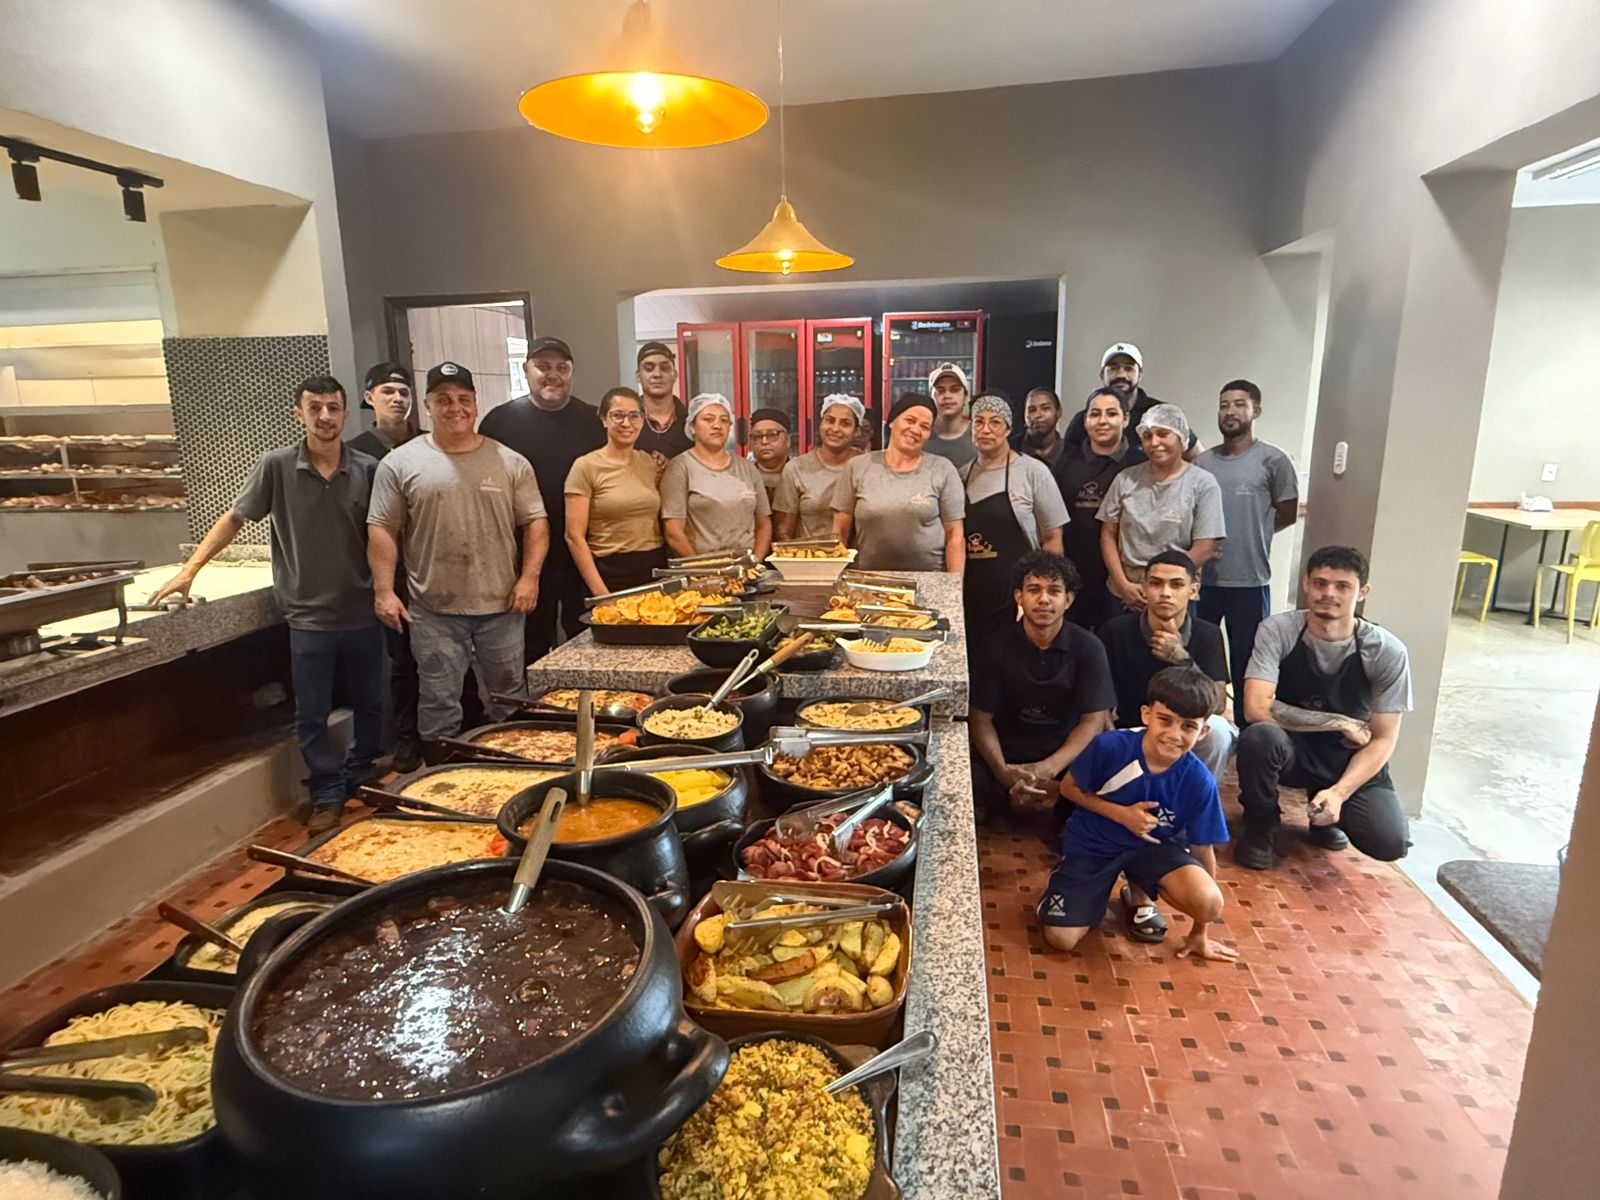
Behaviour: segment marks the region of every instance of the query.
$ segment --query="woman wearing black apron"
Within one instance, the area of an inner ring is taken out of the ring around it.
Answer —
[[[1032,549],[1041,548],[1062,554],[1062,529],[1067,520],[1065,506],[1049,469],[1037,459],[1017,454],[1009,445],[1013,413],[1009,399],[995,393],[985,393],[972,404],[971,433],[979,456],[961,472],[967,499],[966,526],[967,562],[962,586],[968,647],[974,651],[996,631],[1015,622],[1014,575],[1017,562]]]

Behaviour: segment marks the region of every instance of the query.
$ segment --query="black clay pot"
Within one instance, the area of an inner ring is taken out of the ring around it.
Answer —
[[[743,832],[749,798],[753,790],[753,773],[751,767],[717,768],[730,776],[730,783],[719,793],[702,802],[686,807],[677,805],[675,819],[692,881],[716,877],[733,841]],[[682,743],[638,747],[619,752],[612,759],[613,763],[705,754],[704,748]]]
[[[869,885],[897,891],[910,882],[918,850],[918,823],[894,805],[889,805],[879,811],[877,815],[898,825],[908,831],[910,839],[906,849],[897,857],[876,870],[832,882],[843,882]],[[743,869],[743,853],[745,848],[766,835],[775,826],[775,819],[750,824],[731,850],[734,878],[752,878]],[[906,886],[904,894],[909,898],[910,887]]]
[[[640,746],[675,743],[693,745],[708,751],[736,751],[746,748],[745,714],[737,703],[725,700],[716,711],[729,713],[738,719],[739,724],[725,733],[703,738],[653,733],[646,724],[654,714],[667,710],[692,708],[709,705],[710,694],[681,694],[667,696],[655,702],[640,712],[638,720]]]
[[[232,1194],[239,1182],[239,1165],[216,1126],[185,1141],[160,1145],[94,1145],[120,1172],[125,1200],[207,1200]],[[22,1031],[8,1043],[8,1048],[38,1045],[77,1016],[101,1012],[116,1005],[144,1001],[183,1002],[210,1009],[228,1009],[236,994],[234,987],[217,984],[167,981],[115,985],[77,997]]]
[[[776,616],[788,610],[786,605],[772,605],[774,616],[757,638],[717,638],[704,636],[706,630],[725,618],[721,615],[715,616],[693,629],[685,640],[693,656],[710,668],[732,669],[753,649],[760,649],[764,658],[780,636]]]
[[[491,752],[475,757],[465,746],[476,743],[483,735],[510,730],[554,730],[572,735],[575,744],[575,718],[564,719],[553,713],[549,719],[507,721],[483,725],[464,732],[456,739],[457,745],[452,747],[453,761],[458,763],[475,761],[492,762],[508,761],[493,754],[494,747],[485,747]],[[620,736],[630,731],[632,724],[596,720],[596,735]],[[530,762],[573,763],[575,750],[558,758],[542,759],[524,758]],[[611,752],[612,742],[601,747],[597,738],[597,760],[602,760]]]
[[[121,1200],[124,1194],[118,1170],[107,1157],[95,1148],[51,1135],[9,1127],[0,1127],[0,1163],[21,1161],[42,1164],[63,1175],[80,1178],[85,1181],[101,1200]]]
[[[283,1081],[256,1048],[252,1027],[262,1002],[299,956],[355,921],[375,923],[396,904],[488,884],[509,890],[516,863],[500,859],[442,867],[374,888],[306,926],[285,942],[244,986],[218,1045],[212,1085],[220,1127],[249,1165],[252,1197],[262,1200],[419,1200],[470,1196],[478,1200],[524,1200],[571,1195],[579,1178],[623,1166],[649,1154],[713,1093],[727,1066],[727,1045],[686,1018],[676,956],[666,929],[637,892],[609,875],[575,864],[550,860],[545,877],[570,881],[597,893],[617,909],[641,950],[639,965],[622,995],[600,1019],[553,1055],[480,1084],[444,1095],[392,1100],[336,1100]]]
[[[756,680],[743,683],[731,693],[730,698],[743,711],[745,743],[753,745],[765,740],[769,734],[778,705],[779,693],[774,674],[769,672]],[[673,677],[666,682],[666,695],[697,694],[713,694],[728,677],[729,669],[715,668],[702,668]]]
[[[647,826],[613,837],[594,841],[551,844],[550,858],[585,865],[614,876],[640,891],[674,930],[686,914],[690,903],[688,866],[675,822],[676,798],[671,786],[644,773],[598,768],[592,774],[592,796],[640,800],[656,806],[661,814]],[[519,829],[539,812],[551,787],[566,788],[570,805],[576,796],[577,776],[573,773],[546,780],[512,796],[500,810],[496,826],[509,844],[508,857],[518,858],[528,839]]]

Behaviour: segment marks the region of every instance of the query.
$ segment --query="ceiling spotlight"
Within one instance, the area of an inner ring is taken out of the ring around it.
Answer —
[[[11,175],[17,198],[24,201],[39,201],[41,197],[37,167],[29,162],[14,160],[11,165]]]
[[[128,220],[141,223],[146,222],[146,210],[143,192],[136,188],[124,187],[121,192],[124,215]]]

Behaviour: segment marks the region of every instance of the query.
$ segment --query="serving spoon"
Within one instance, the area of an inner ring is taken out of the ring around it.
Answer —
[[[207,941],[240,955],[244,954],[244,946],[218,928],[187,912],[163,901],[157,904],[157,913],[163,919]]]
[[[255,861],[343,880],[365,887],[376,886],[376,881],[303,856],[259,845],[252,845],[246,848],[247,858]]]
[[[502,911],[513,916],[524,907],[535,889],[550,849],[559,819],[567,799],[567,792],[558,786],[547,791],[539,814],[537,826],[528,838],[514,875],[512,887]]]
[[[880,711],[898,708],[914,708],[921,704],[945,697],[951,693],[951,689],[945,686],[941,686],[903,701],[878,699],[861,701],[851,705],[847,710],[848,716],[866,716]]]
[[[860,1066],[836,1079],[821,1089],[825,1094],[833,1095],[883,1074],[919,1060],[931,1054],[938,1046],[938,1036],[931,1030],[924,1030],[907,1038],[872,1058]]]
[[[595,719],[592,690],[580,689],[577,698],[577,718],[575,760],[577,779],[577,792],[576,801],[579,807],[587,806],[592,798],[592,786],[595,755]]]
[[[712,694],[706,707],[713,708],[722,703],[732,691],[744,681],[746,673],[750,671],[760,656],[760,648],[756,647],[749,651]]]

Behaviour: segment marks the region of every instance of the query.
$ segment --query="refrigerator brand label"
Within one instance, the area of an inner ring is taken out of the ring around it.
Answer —
[[[948,331],[954,328],[954,323],[950,321],[929,321],[915,320],[911,322],[912,330]]]
[[[1039,339],[1026,339],[1024,349],[1047,348],[1052,348],[1054,344],[1053,340]]]
[[[825,332],[820,332],[816,334],[816,340],[818,344],[825,344],[832,343],[834,334]]]

